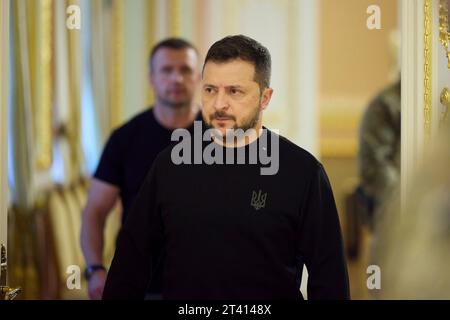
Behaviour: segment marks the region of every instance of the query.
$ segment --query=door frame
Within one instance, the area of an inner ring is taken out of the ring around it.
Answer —
[[[401,207],[405,207],[408,191],[411,187],[411,180],[415,171],[420,167],[427,149],[431,147],[439,129],[440,105],[439,99],[443,86],[439,79],[440,72],[446,72],[440,66],[442,50],[439,38],[439,0],[401,0],[402,65],[401,70],[402,89],[401,124]]]

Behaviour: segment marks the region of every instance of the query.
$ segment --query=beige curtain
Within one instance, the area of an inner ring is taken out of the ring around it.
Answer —
[[[68,44],[69,50],[68,54],[69,64],[69,71],[70,73],[69,82],[70,102],[71,108],[70,112],[71,116],[71,122],[69,123],[68,130],[72,158],[73,171],[76,173],[75,178],[77,179],[81,173],[83,158],[83,153],[81,145],[81,132],[80,134],[81,126],[81,76],[81,45],[80,34],[79,30],[74,32],[69,32],[68,39]],[[67,6],[72,5],[80,5],[80,1],[76,0],[67,0]]]
[[[55,15],[54,20],[55,25],[54,32],[54,52],[55,82],[54,86],[55,94],[55,100],[53,106],[53,121],[56,133],[53,143],[54,145],[55,165],[53,169],[53,179],[60,184],[68,185],[74,183],[80,176],[80,170],[82,158],[79,134],[80,126],[80,59],[81,53],[79,37],[79,30],[70,30],[65,27],[66,19],[66,8],[72,4],[78,4],[78,1],[55,1],[54,6]]]
[[[12,187],[12,193],[13,201],[17,207],[27,210],[32,207],[33,203],[32,181],[33,165],[33,153],[32,96],[29,48],[29,36],[27,26],[27,10],[30,10],[27,0],[18,0],[11,3],[11,15],[12,41],[11,54],[13,73],[11,87],[11,106],[10,110],[11,128],[12,168],[13,166],[14,184]]]
[[[38,274],[36,262],[36,243],[33,213],[36,199],[36,195],[33,178],[36,170],[48,168],[51,162],[51,64],[50,46],[44,46],[44,41],[49,40],[51,36],[51,1],[18,0],[11,2],[10,26],[11,30],[11,88],[10,92],[11,96],[9,108],[10,118],[11,165],[13,170],[13,183],[11,187],[12,200],[14,209],[9,212],[8,231],[8,245],[10,269],[10,286],[21,285],[25,290],[19,298],[24,299],[38,297]],[[43,74],[47,75],[44,80]]]
[[[111,40],[112,36],[111,31],[111,7],[110,3],[103,0],[93,0],[91,3],[91,51],[92,81],[94,104],[97,124],[100,128],[101,141],[104,142],[108,135],[111,127],[110,119],[111,115],[111,101],[109,91],[110,86],[111,72],[109,66],[112,48]]]
[[[8,120],[7,114],[9,91],[9,83],[8,79],[9,75],[9,25],[9,12],[10,0],[0,2],[0,46],[5,49],[0,51],[0,244],[7,244],[7,220],[6,211],[8,203],[7,172],[7,140]]]

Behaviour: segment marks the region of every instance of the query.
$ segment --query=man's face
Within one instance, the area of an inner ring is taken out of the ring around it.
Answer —
[[[167,106],[176,108],[190,104],[194,98],[196,87],[199,81],[200,77],[198,69],[198,60],[196,52],[191,48],[180,49],[160,48],[153,57],[150,78],[151,83],[154,89],[158,101]]]
[[[241,129],[245,131],[251,128],[258,130],[261,126],[261,118],[262,112],[267,106],[270,100],[273,90],[270,88],[265,88],[262,94],[258,83],[254,81],[255,70],[254,65],[246,61],[238,59],[227,62],[219,63],[208,61],[204,68],[202,83],[202,113],[204,121],[211,127],[219,130],[222,135],[226,135],[226,129]]]

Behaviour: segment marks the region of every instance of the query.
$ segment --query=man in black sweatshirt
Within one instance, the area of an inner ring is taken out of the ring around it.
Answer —
[[[203,67],[202,94],[204,129],[202,123],[195,123],[194,137],[182,129],[172,135],[172,140],[178,140],[158,155],[122,228],[116,252],[106,283],[103,299],[143,299],[148,288],[154,285],[152,276],[160,269],[163,273],[163,299],[301,299],[300,286],[303,264],[308,268],[308,299],[349,299],[348,278],[338,215],[329,181],[321,164],[309,153],[286,139],[262,126],[262,113],[269,104],[273,90],[270,86],[271,60],[268,50],[253,39],[241,35],[227,37],[215,43],[209,50]]]

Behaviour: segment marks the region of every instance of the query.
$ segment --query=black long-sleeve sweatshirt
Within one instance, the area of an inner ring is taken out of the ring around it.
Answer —
[[[259,139],[245,147],[247,164],[174,164],[173,157],[174,144],[161,152],[155,161],[123,226],[103,294],[103,299],[143,299],[146,291],[158,282],[156,270],[162,269],[162,293],[164,299],[301,299],[300,287],[302,267],[305,263],[309,274],[308,283],[308,299],[349,299],[348,278],[338,215],[329,181],[321,164],[306,151],[273,132],[265,130],[269,142],[279,136],[279,151],[269,143],[267,148]],[[277,174],[262,175],[260,168],[268,165],[248,163],[249,146],[253,144],[279,158]],[[192,139],[191,159],[197,150]],[[202,142],[202,151],[210,143]]]

